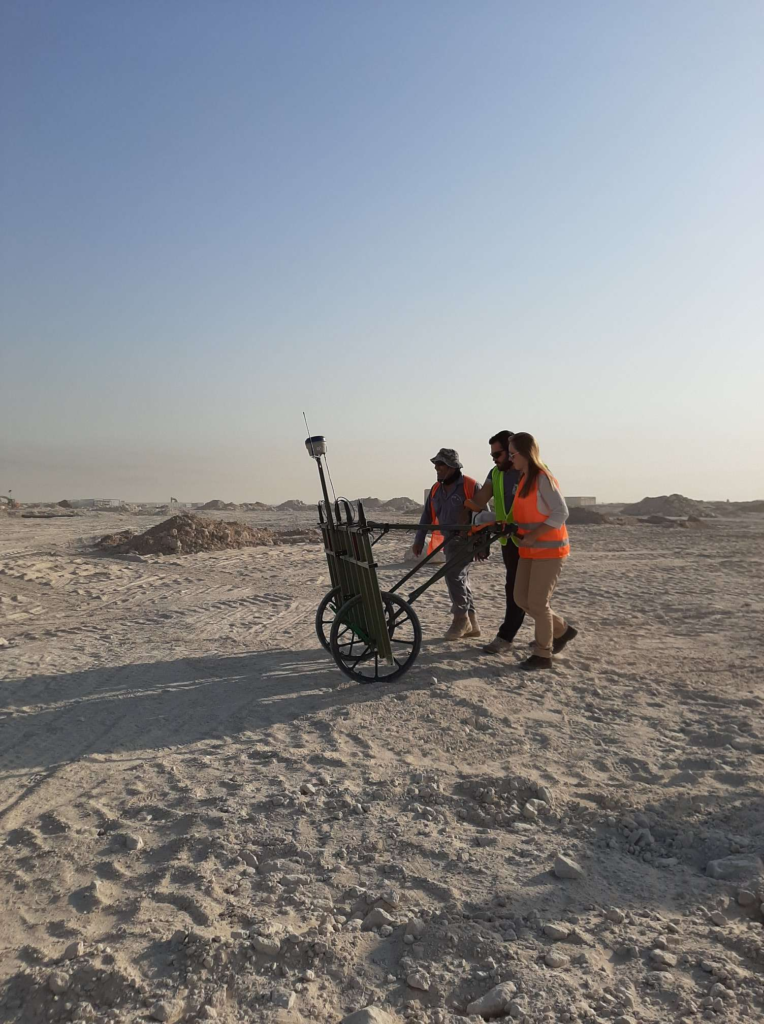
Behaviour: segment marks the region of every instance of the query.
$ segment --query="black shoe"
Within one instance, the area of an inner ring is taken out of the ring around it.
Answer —
[[[563,635],[553,641],[553,652],[556,654],[563,650],[564,647],[578,635],[578,630],[569,625]]]
[[[520,668],[528,671],[548,669],[552,669],[552,658],[548,658],[536,655],[533,655],[519,665]]]

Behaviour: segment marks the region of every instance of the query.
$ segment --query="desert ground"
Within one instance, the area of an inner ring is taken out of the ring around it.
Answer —
[[[506,660],[481,653],[479,641],[445,642],[450,605],[442,582],[417,602],[426,640],[416,666],[398,683],[360,687],[343,677],[316,640],[313,618],[329,579],[321,545],[306,543],[171,556],[114,557],[92,550],[95,536],[157,522],[118,511],[55,519],[0,518],[0,728],[0,1020],[13,1024],[67,1021],[274,1022],[473,1024],[495,1017],[535,1024],[581,1021],[627,1024],[764,1020],[764,545],[764,514],[710,519],[694,530],[635,525],[571,526],[572,549],[554,603],[581,631],[549,674],[518,671],[532,633],[527,623]],[[486,641],[503,615],[503,570],[497,550],[471,574]],[[397,580],[406,542],[401,534],[379,542],[381,581]],[[285,517],[259,511],[236,516],[256,526],[285,526]],[[286,525],[311,525],[313,512],[294,512]]]

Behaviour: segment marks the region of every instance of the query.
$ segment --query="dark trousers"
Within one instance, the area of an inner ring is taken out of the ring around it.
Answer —
[[[498,635],[503,639],[509,642],[513,640],[524,620],[524,611],[515,603],[514,596],[515,582],[519,560],[519,550],[510,538],[507,544],[502,546],[502,555],[506,571],[506,613],[504,621],[498,631]]]

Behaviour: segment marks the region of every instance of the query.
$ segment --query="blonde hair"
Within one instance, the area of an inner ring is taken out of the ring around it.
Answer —
[[[528,460],[528,468],[523,478],[523,484],[519,492],[521,497],[527,497],[540,473],[549,474],[540,457],[538,443],[532,435],[526,432],[520,432],[515,434],[508,440],[518,453]]]

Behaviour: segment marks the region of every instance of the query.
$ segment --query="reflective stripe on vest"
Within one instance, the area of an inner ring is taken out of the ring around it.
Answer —
[[[560,527],[547,529],[529,546],[519,546],[520,558],[535,559],[565,558],[570,552],[569,538],[565,524]],[[538,477],[534,481],[527,496],[521,498],[521,492],[524,482],[524,476],[518,483],[512,510],[514,520],[518,527],[518,536],[522,537],[545,521],[546,517],[538,508]],[[556,479],[549,474],[549,478],[558,486]]]
[[[513,515],[513,508],[507,513],[506,508],[504,490],[504,472],[495,467],[491,473],[493,491],[494,509],[497,522],[514,522]],[[502,536],[499,541],[502,546],[506,546],[508,538]],[[518,543],[514,535],[511,538],[514,544]]]
[[[477,488],[477,482],[473,479],[463,475],[462,479],[464,486],[465,498],[472,500]],[[432,553],[439,545],[443,543],[445,537],[438,531],[433,529],[427,551],[428,555]],[[430,500],[431,522],[433,526],[437,526],[439,521],[436,515],[433,499],[436,492],[441,485],[439,480],[433,486],[430,492]]]

